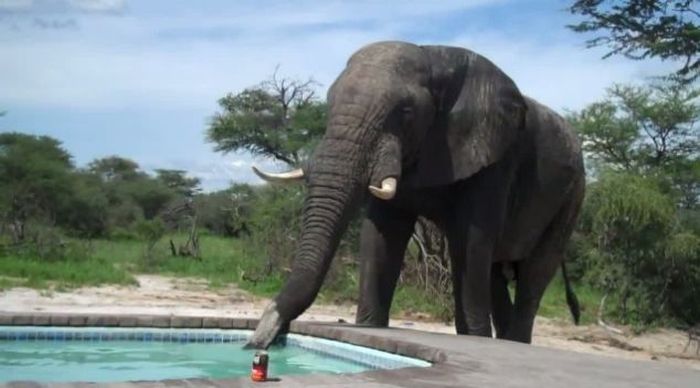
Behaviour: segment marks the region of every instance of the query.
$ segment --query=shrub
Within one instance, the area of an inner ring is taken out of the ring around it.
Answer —
[[[28,226],[27,234],[27,238],[20,243],[6,245],[3,250],[2,255],[14,256],[24,259],[31,259],[43,261],[84,261],[89,259],[92,249],[90,242],[67,238],[58,228],[52,227],[48,227],[38,223],[33,223]]]
[[[698,258],[698,235],[680,230],[677,210],[671,198],[661,190],[653,178],[629,174],[605,172],[600,180],[590,185],[582,217],[580,230],[587,236],[588,241],[579,242],[579,259],[587,269],[586,277],[593,285],[600,287],[616,301],[615,312],[623,322],[641,325],[648,325],[668,319],[679,319],[690,322],[700,320],[700,295],[696,290],[700,280],[700,262]]]
[[[290,268],[299,234],[304,197],[303,187],[297,186],[270,186],[261,187],[252,205],[251,220],[252,240],[266,258],[263,271],[268,274],[275,270],[285,272]]]
[[[229,189],[207,194],[203,194],[196,196],[194,202],[197,213],[199,223],[202,227],[211,232],[220,235],[229,236],[238,238],[250,235],[252,207],[256,200],[257,192],[252,186],[245,184],[235,184]]]
[[[129,228],[121,227],[113,227],[109,234],[109,239],[119,241],[124,241],[137,240],[141,238],[137,232]]]
[[[135,229],[138,236],[145,241],[145,246],[143,255],[144,265],[147,269],[153,269],[158,263],[159,257],[156,255],[155,250],[156,245],[160,239],[164,236],[166,229],[164,223],[159,219],[154,219],[152,220],[142,220],[135,225]]]

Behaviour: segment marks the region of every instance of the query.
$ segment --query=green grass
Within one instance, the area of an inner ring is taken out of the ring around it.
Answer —
[[[103,284],[134,284],[135,280],[129,273],[122,269],[118,268],[108,261],[95,258],[90,258],[86,260],[72,260],[50,261],[11,256],[0,258],[0,272],[3,276],[0,282],[0,288],[7,288],[15,286],[23,286],[35,288],[45,288],[49,286],[60,288],[72,288],[82,286],[91,286]]]
[[[119,240],[115,241],[105,240],[94,240],[92,243],[93,248],[92,257],[97,259],[109,261],[118,267],[128,271],[134,271],[142,257],[144,246],[144,242],[135,240]]]
[[[171,257],[169,251],[168,238],[161,240],[154,250],[151,261],[144,258],[144,242],[133,240],[121,240],[117,241],[101,240],[91,241],[91,252],[83,259],[46,259],[42,260],[30,257],[14,255],[0,256],[0,288],[8,288],[16,286],[26,286],[40,289],[50,287],[70,288],[103,284],[135,284],[133,274],[144,273],[158,273],[175,276],[188,277],[201,277],[209,280],[213,286],[238,283],[243,270],[252,271],[258,266],[254,257],[246,254],[242,241],[202,235],[200,242],[202,247],[202,259],[198,260],[190,257]],[[264,292],[267,285],[263,283],[249,286],[253,290]],[[174,236],[175,241],[182,240],[181,236]]]
[[[170,252],[169,241],[171,237],[176,245],[184,242],[185,237],[176,235],[164,238],[156,245],[151,260],[144,259],[144,242],[132,240],[120,241],[99,241],[95,243],[95,256],[102,258],[109,258],[119,267],[123,268],[132,273],[154,273],[178,277],[197,277],[207,279],[213,288],[234,284],[256,295],[269,297],[274,295],[281,287],[283,281],[281,277],[275,274],[265,277],[259,276],[265,266],[261,255],[248,247],[249,241],[208,235],[200,235],[201,258],[183,257],[173,257]],[[244,279],[244,274],[249,278],[262,280],[256,281],[248,281]]]
[[[21,285],[40,289],[56,285],[69,288],[105,284],[131,284],[135,282],[132,275],[140,273],[155,273],[183,277],[199,277],[207,279],[213,287],[234,283],[256,294],[268,296],[274,294],[283,280],[271,276],[262,281],[253,283],[241,280],[244,271],[252,277],[256,277],[262,267],[260,260],[246,246],[245,241],[204,235],[199,238],[202,249],[201,260],[189,257],[171,257],[169,247],[169,237],[161,240],[156,246],[150,259],[144,259],[145,242],[136,240],[95,240],[91,242],[90,253],[80,259],[50,259],[42,260],[30,257],[14,255],[0,256],[0,288],[7,288]],[[172,236],[176,244],[185,240],[182,236]]]
[[[9,278],[5,277],[0,277],[0,291],[8,289],[15,287],[20,287],[25,285],[26,281],[26,279]]]
[[[156,246],[150,259],[144,259],[145,242],[134,240],[96,240],[91,242],[90,254],[80,259],[43,260],[14,256],[0,257],[0,289],[22,286],[44,289],[56,289],[105,284],[135,284],[133,274],[154,273],[179,277],[195,277],[207,279],[213,288],[234,284],[255,295],[272,298],[281,288],[284,281],[283,276],[277,273],[267,276],[261,276],[264,266],[263,255],[250,248],[251,243],[247,240],[205,235],[200,236],[201,259],[186,257],[174,257],[170,256],[169,239],[173,238],[176,244],[184,242],[184,236],[164,237]],[[452,298],[448,295],[437,300],[427,295],[415,286],[401,285],[397,288],[392,305],[392,316],[401,316],[410,313],[424,313],[444,321],[448,315],[448,306],[452,304]],[[327,304],[351,303],[357,300],[358,280],[357,269],[347,268],[343,271],[331,270],[316,301]],[[558,274],[548,288],[540,306],[539,315],[552,318],[571,319],[566,301],[562,278]],[[593,323],[600,295],[589,287],[574,286],[581,306],[583,323]]]
[[[150,259],[144,259],[144,242],[132,240],[120,241],[98,241],[94,244],[95,248],[95,256],[104,259],[110,258],[117,266],[125,269],[132,273],[155,273],[180,277],[199,277],[207,279],[214,287],[234,283],[248,283],[242,280],[243,271],[253,276],[259,271],[263,264],[251,250],[246,248],[246,241],[207,235],[200,236],[201,258],[185,257],[174,257],[170,254],[169,239],[172,238],[176,245],[184,242],[185,237],[176,235],[161,239],[154,249]],[[260,283],[256,285],[240,285],[264,291],[265,285]],[[272,279],[269,283],[276,283]]]
[[[240,288],[258,296],[266,297],[270,298],[275,296],[279,292],[282,287],[284,283],[284,279],[277,275],[273,275],[261,281],[254,282],[246,281],[242,281],[238,283]]]

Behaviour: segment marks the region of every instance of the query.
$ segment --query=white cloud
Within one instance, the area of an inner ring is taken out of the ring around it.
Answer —
[[[105,13],[119,12],[126,9],[126,0],[0,0],[0,11],[13,12],[30,12],[34,14],[45,13],[63,13],[75,11]]]
[[[96,12],[110,12],[121,11],[126,8],[126,0],[68,0],[67,4],[79,10],[85,11]]]
[[[14,11],[25,10],[31,8],[34,3],[34,0],[0,0],[0,11]]]
[[[239,159],[231,162],[231,166],[235,167],[233,168],[238,168],[250,165],[250,162],[249,162],[245,160]]]

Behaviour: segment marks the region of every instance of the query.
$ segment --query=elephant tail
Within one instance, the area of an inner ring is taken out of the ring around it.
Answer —
[[[566,269],[565,263],[563,261],[561,264],[562,274],[564,282],[566,295],[566,300],[570,310],[573,319],[575,324],[578,325],[580,320],[580,305],[578,299],[573,290],[571,286],[569,278]]]

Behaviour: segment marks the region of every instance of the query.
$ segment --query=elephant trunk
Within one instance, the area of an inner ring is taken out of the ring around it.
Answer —
[[[328,184],[310,187],[304,207],[302,223],[302,230],[289,278],[280,292],[275,299],[281,318],[287,322],[293,320],[301,314],[312,304],[318,293],[332,260],[342,235],[346,228],[358,196],[357,185],[344,185],[339,184]],[[324,178],[327,182],[330,176]]]
[[[397,158],[388,158],[387,154],[398,151],[400,161],[400,150],[395,139],[388,141],[381,136],[380,131],[387,114],[386,95],[380,93],[376,95],[366,94],[365,90],[373,90],[370,85],[346,84],[340,83],[344,90],[330,107],[328,126],[325,137],[315,151],[309,171],[307,196],[303,212],[302,230],[290,276],[275,300],[280,316],[287,322],[293,320],[312,304],[322,284],[338,245],[339,241],[360,201],[368,191],[368,185],[379,185],[379,195],[392,196],[396,185],[396,167],[388,168],[377,158],[395,161]],[[384,181],[389,175],[393,177],[393,186]]]
[[[367,179],[364,172],[367,158],[361,155],[361,147],[352,141],[335,139],[323,140],[317,149],[308,172],[308,189],[302,216],[302,228],[290,274],[281,290],[264,312],[256,331],[247,346],[255,348],[267,348],[279,332],[284,330],[284,326],[302,314],[314,301],[319,291],[341,238],[354,212],[367,189]]]

